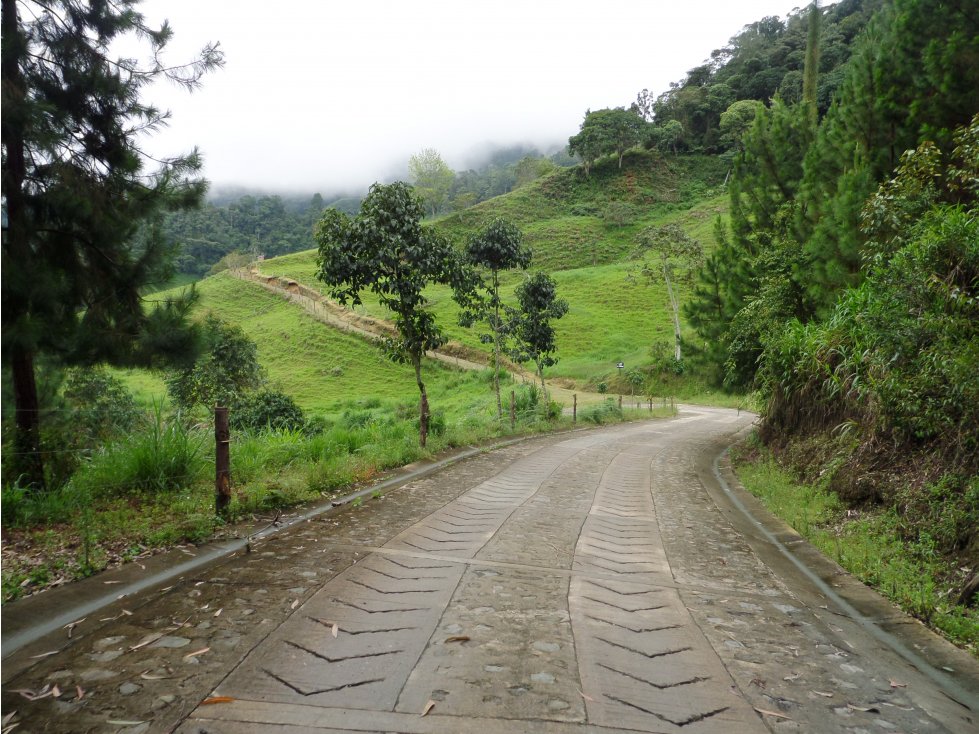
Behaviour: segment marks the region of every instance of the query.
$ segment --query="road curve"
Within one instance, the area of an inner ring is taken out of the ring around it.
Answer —
[[[312,732],[767,732],[966,732],[979,730],[969,692],[979,688],[979,677],[961,677],[949,691],[884,645],[865,619],[855,619],[759,540],[754,521],[732,508],[706,468],[752,417],[729,410],[687,407],[676,420],[633,423],[531,441],[471,459],[344,513],[314,520],[241,556],[151,597],[129,614],[87,631],[68,647],[5,683],[4,712],[19,707],[26,731]],[[87,696],[73,702],[70,695],[17,703],[13,688],[41,691],[45,681],[67,691],[80,684]],[[967,669],[972,659],[947,653]]]

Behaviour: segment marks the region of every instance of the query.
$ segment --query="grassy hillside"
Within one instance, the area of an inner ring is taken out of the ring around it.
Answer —
[[[270,380],[290,395],[306,410],[322,414],[338,412],[358,397],[415,404],[418,393],[413,371],[408,367],[391,362],[378,349],[361,338],[326,327],[291,304],[255,285],[221,274],[199,282],[197,288],[201,297],[194,316],[201,317],[209,311],[222,319],[239,325],[257,343],[260,362],[267,371]],[[467,376],[436,362],[426,362],[424,377],[429,388],[434,408],[454,408],[461,412],[480,410],[486,404],[485,387]],[[161,375],[141,370],[128,370],[119,373],[144,402],[164,394],[165,390]]]
[[[506,217],[520,226],[534,250],[533,268],[550,272],[558,284],[560,296],[569,301],[570,313],[556,324],[559,363],[546,373],[551,378],[568,378],[581,386],[616,377],[615,362],[624,361],[629,368],[648,363],[650,345],[672,341],[672,329],[664,285],[638,283],[629,278],[635,264],[629,260],[637,232],[646,227],[677,223],[711,250],[715,217],[727,215],[727,197],[716,187],[727,171],[717,158],[689,156],[673,158],[637,150],[626,158],[621,172],[613,160],[601,161],[586,178],[579,169],[567,169],[459,213],[442,218],[432,223],[459,244],[497,217]],[[439,322],[451,340],[486,351],[478,332],[458,326],[458,310],[447,287],[433,287],[426,291]],[[315,250],[270,259],[262,264],[263,273],[294,279],[326,294],[326,288],[316,280]],[[357,311],[382,318],[390,316],[368,292]],[[509,296],[524,274],[510,272],[502,276],[503,292]]]
[[[509,193],[436,220],[433,225],[459,243],[498,217],[509,219],[521,228],[529,245],[534,249],[536,267],[549,271],[613,263],[628,257],[633,250],[636,234],[646,226],[664,223],[709,199],[719,197],[728,166],[721,158],[704,156],[665,156],[657,152],[634,150],[626,155],[621,172],[614,158],[601,159],[586,177],[580,167],[563,169]],[[704,232],[709,240],[709,226]]]
[[[671,343],[672,329],[664,286],[630,281],[635,235],[644,227],[675,222],[710,249],[714,219],[727,212],[727,199],[720,187],[727,168],[717,157],[665,156],[655,152],[635,151],[626,156],[621,172],[613,159],[599,161],[587,178],[580,169],[563,169],[512,192],[432,222],[459,244],[497,217],[506,217],[520,226],[535,252],[533,268],[550,272],[558,283],[560,296],[570,303],[570,313],[556,324],[559,363],[546,373],[550,379],[567,379],[581,389],[616,380],[618,360],[631,368],[650,363],[650,345]],[[312,412],[335,412],[351,397],[415,401],[416,389],[411,371],[387,360],[377,349],[357,337],[332,330],[260,287],[222,275],[201,281],[199,315],[211,310],[222,319],[241,325],[258,345],[260,359],[272,380]],[[458,309],[446,287],[432,287],[428,292],[434,312],[450,339],[471,348],[486,350],[477,331],[458,326]],[[265,261],[261,271],[293,279],[326,293],[317,279],[314,249]],[[485,388],[473,386],[460,396],[457,375],[433,362],[427,369],[434,404],[459,403],[481,399]],[[127,382],[145,400],[164,393],[160,376],[138,370],[125,373]],[[366,293],[359,311],[385,319],[390,315]],[[506,273],[502,289],[510,298],[523,273]]]

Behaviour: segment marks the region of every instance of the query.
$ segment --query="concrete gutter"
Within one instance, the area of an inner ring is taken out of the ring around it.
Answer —
[[[973,690],[974,681],[979,678],[979,661],[901,611],[889,601],[840,567],[773,514],[741,485],[731,466],[728,456],[729,446],[723,446],[713,455],[709,468],[701,466],[701,477],[710,492],[715,502],[728,516],[759,556],[783,578],[799,575],[816,589],[823,599],[836,607],[832,612],[853,621],[885,648],[915,668],[937,686],[949,699],[973,712],[979,711],[979,691]],[[746,435],[750,428],[739,433],[731,443]],[[740,515],[741,521],[736,521],[732,514]]]

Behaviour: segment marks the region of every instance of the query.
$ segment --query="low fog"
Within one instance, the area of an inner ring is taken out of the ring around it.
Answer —
[[[200,147],[205,159],[205,174],[217,189],[238,186],[267,191],[328,193],[361,190],[376,180],[391,180],[405,174],[408,156],[435,147],[453,170],[478,167],[495,149],[520,144],[544,150],[565,146],[568,136],[576,133],[586,110],[629,105],[643,87],[659,94],[748,24],[768,15],[784,16],[796,6],[788,0],[747,0],[735,3],[699,0],[676,3],[613,0],[603,3],[504,0],[490,4],[460,2],[359,0],[346,3],[309,1],[274,4],[254,2],[148,0],[139,6],[149,21],[170,20],[176,34],[167,58],[172,62],[186,61],[208,41],[220,41],[227,65],[207,77],[202,88],[192,94],[162,83],[147,89],[146,98],[173,112],[170,126],[145,144],[156,157]]]

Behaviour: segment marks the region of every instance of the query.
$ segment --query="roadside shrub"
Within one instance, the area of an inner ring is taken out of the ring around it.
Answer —
[[[156,406],[154,417],[147,429],[133,433],[125,439],[109,445],[80,468],[72,480],[79,490],[90,492],[94,495],[113,495],[136,491],[171,491],[193,483],[201,474],[205,467],[204,447],[206,438],[203,434],[184,425],[179,414],[167,418],[163,416],[162,406]]]
[[[76,431],[82,429],[90,437],[103,439],[122,432],[130,431],[142,417],[142,413],[136,403],[135,399],[122,382],[100,368],[78,369],[69,371],[65,384],[63,394],[66,401],[74,410],[72,419]]]
[[[71,484],[51,489],[44,492],[37,492],[15,483],[3,486],[2,491],[3,523],[4,527],[31,527],[43,524],[48,525],[67,522],[90,500],[87,493],[81,492]]]
[[[613,399],[607,398],[603,403],[585,408],[579,412],[579,416],[582,421],[600,425],[608,422],[621,420],[623,416],[622,411]]]
[[[230,427],[236,430],[264,431],[298,430],[304,428],[306,424],[304,413],[291,397],[280,391],[267,388],[246,395],[237,401],[230,413]]]
[[[429,433],[434,436],[441,436],[445,433],[447,425],[444,410],[437,409],[430,412],[429,421]],[[414,421],[414,426],[416,430],[420,430],[420,418],[416,417]]]

